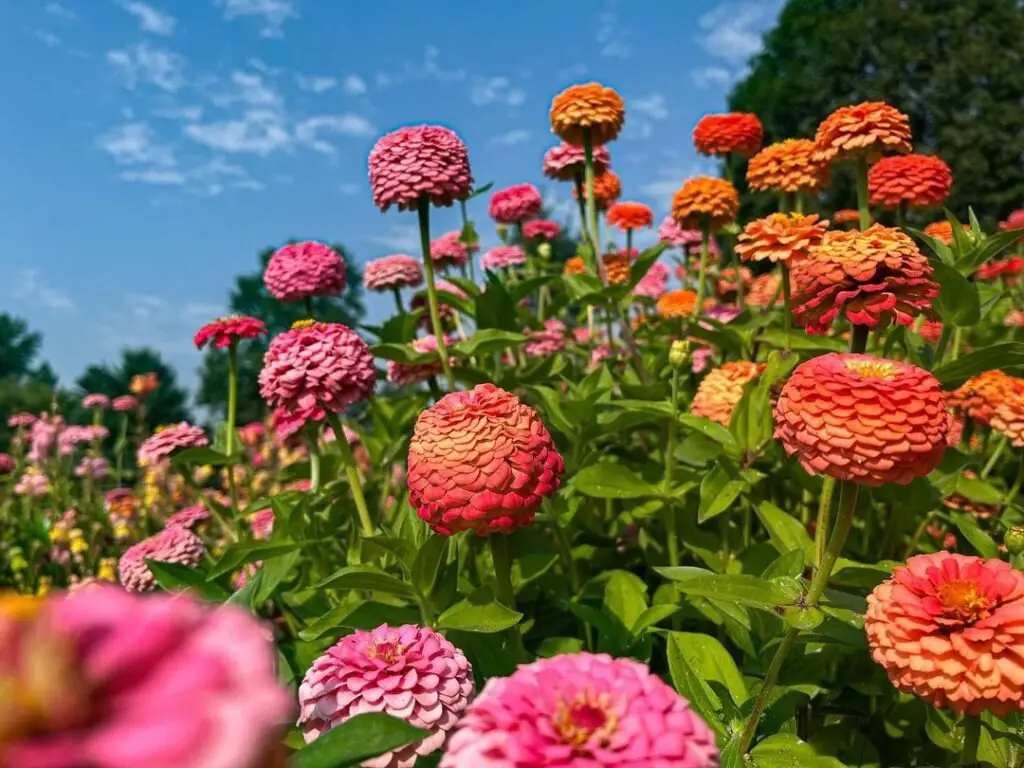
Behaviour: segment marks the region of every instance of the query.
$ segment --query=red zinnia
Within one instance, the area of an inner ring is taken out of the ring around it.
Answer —
[[[249,316],[236,315],[219,318],[201,327],[194,337],[195,346],[200,350],[209,342],[213,348],[224,348],[242,339],[251,339],[267,334],[267,328],[261,320]]]
[[[949,166],[940,158],[927,155],[910,154],[882,158],[870,168],[868,179],[870,204],[888,208],[897,208],[901,203],[916,208],[925,208],[940,205],[949,195],[953,180]]]
[[[611,205],[608,209],[606,216],[609,225],[616,227],[622,231],[651,227],[653,223],[653,211],[645,204],[634,202],[618,202]]]
[[[698,122],[693,132],[694,147],[702,154],[714,156],[733,154],[744,156],[753,155],[760,148],[763,138],[763,127],[758,117],[751,113],[731,113],[706,115]]]

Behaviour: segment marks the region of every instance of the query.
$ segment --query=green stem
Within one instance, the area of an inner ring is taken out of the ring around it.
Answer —
[[[430,247],[429,210],[429,199],[423,195],[419,200],[418,211],[419,225],[430,316],[442,369],[450,391],[454,391],[456,386],[454,376],[450,364],[448,352],[444,337],[444,332],[440,317],[439,306],[435,282],[434,270]]]
[[[590,242],[590,235],[588,231],[586,208],[586,192],[584,186],[584,179],[578,174],[574,177],[574,182],[576,193],[576,197],[580,218],[580,230],[582,242]]]
[[[473,255],[469,243],[466,243],[468,255],[467,263],[468,265],[468,279],[475,284],[475,268]],[[464,233],[469,225],[467,208],[465,199],[459,199],[460,211],[463,227]]]
[[[309,452],[310,464],[310,492],[316,493],[320,490],[321,472],[321,458],[319,444],[319,424],[314,423],[313,428],[310,429],[306,436],[306,440]]]
[[[958,359],[963,337],[963,329],[959,327],[955,329],[953,336],[953,346],[951,354],[951,360],[954,361]]]
[[[791,285],[790,272],[787,264],[784,261],[781,265],[782,283],[782,288],[784,307],[783,328],[786,335],[785,347],[786,351],[790,349],[791,315]]]
[[[572,553],[571,547],[571,543],[566,533],[557,520],[553,513],[551,516],[551,527],[555,535],[556,542],[559,550],[570,586],[574,597],[579,594],[580,586],[579,578]]]
[[[815,538],[815,569],[820,569],[823,561],[830,532],[831,522],[831,509],[836,480],[830,476],[826,476],[823,481],[816,523]]]
[[[335,413],[328,411],[327,417],[335,434],[335,441],[338,446],[360,522],[363,535],[370,538],[374,532],[374,527],[364,495],[360,476],[352,450],[344,433],[344,429]]]
[[[633,231],[631,227],[626,230],[626,248],[627,258],[631,258],[632,251]]]
[[[506,535],[501,533],[494,533],[488,536],[488,542],[490,547],[498,589],[499,600],[509,609],[516,610],[515,596],[511,578],[511,566]],[[509,629],[509,638],[518,661],[526,664],[529,660],[518,624]]]
[[[860,225],[861,230],[865,230],[871,226],[871,217],[869,205],[868,188],[868,161],[866,155],[862,153],[857,156],[855,172],[856,172],[857,194]]]
[[[677,366],[673,366],[671,376],[671,416],[667,426],[667,437],[664,458],[664,474],[662,486],[662,495],[665,500],[666,528],[667,547],[670,566],[676,567],[680,564],[677,524],[674,506],[670,500],[675,468],[675,452],[678,428],[678,384],[679,374]]]
[[[901,200],[896,209],[896,215],[897,227],[901,229],[906,229],[906,203]]]
[[[310,296],[306,296],[304,300],[305,307],[307,318],[311,320],[314,319],[313,306],[312,298]]]
[[[1020,458],[1018,472],[1013,484],[1007,492],[1004,502],[1004,506],[1009,506],[1017,496],[1024,482],[1024,450],[1020,454]]]
[[[127,444],[128,424],[128,416],[126,412],[120,413],[119,435],[116,447],[116,483],[119,488],[121,486],[123,477],[123,464],[125,449]]]
[[[709,255],[710,227],[706,217],[702,224],[702,236],[697,295],[694,313],[695,318],[701,317],[703,313],[703,306],[706,290],[706,272]]]
[[[607,285],[607,277],[600,251],[601,251],[597,205],[594,193],[594,169],[592,141],[589,128],[583,128],[583,143],[585,155],[585,170],[584,174],[585,182],[587,219],[589,223],[590,239],[593,249],[594,267],[603,285]]]
[[[398,315],[403,316],[406,314],[399,287],[393,287],[392,291],[394,298]]]
[[[979,716],[971,716],[969,715],[964,717],[962,723],[964,730],[964,745],[958,765],[966,767],[970,766],[974,766],[978,764],[978,752],[980,741],[982,723]]]
[[[1006,434],[1001,434],[998,444],[993,453],[985,465],[980,475],[981,480],[987,478],[997,463],[1008,443],[1008,438]]]
[[[800,190],[795,193],[794,203],[794,207],[793,209],[795,213],[802,214],[804,213],[804,199],[803,194]]]
[[[230,457],[234,454],[234,447],[237,407],[238,379],[237,341],[232,341],[228,347],[228,393],[227,420],[225,440],[226,452]]]
[[[944,356],[952,334],[950,327],[944,324],[936,347],[935,358],[935,366],[939,365],[942,361]]]
[[[862,354],[866,353],[870,329],[868,326],[858,325],[853,325],[851,331],[849,353]]]

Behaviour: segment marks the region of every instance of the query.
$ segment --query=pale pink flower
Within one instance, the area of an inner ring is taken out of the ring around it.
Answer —
[[[665,292],[670,274],[669,267],[659,261],[653,263],[643,278],[640,279],[634,289],[634,295],[643,296],[655,299],[659,297]]]
[[[78,445],[87,445],[93,442],[105,439],[109,434],[109,430],[101,425],[70,425],[61,431],[58,437],[58,452],[64,456],[72,454]]]
[[[706,347],[702,347],[693,351],[691,357],[691,369],[694,373],[698,374],[702,373],[709,368],[713,354],[712,350]]]
[[[122,412],[133,411],[138,407],[138,399],[131,395],[120,395],[122,396],[115,397],[112,402],[112,407],[114,411]]]
[[[184,421],[177,424],[164,427],[143,441],[138,450],[137,455],[138,461],[141,466],[149,466],[168,458],[177,451],[188,448],[197,447],[203,447],[209,445],[209,441],[204,432],[200,427],[193,426]]]
[[[75,470],[75,475],[83,478],[87,477],[94,480],[102,479],[110,475],[110,469],[108,460],[101,456],[95,457],[87,456],[82,458]]]
[[[299,301],[313,297],[338,295],[344,290],[346,281],[345,264],[340,254],[333,248],[323,243],[311,241],[288,244],[275,251],[268,261],[263,277],[266,288],[273,297],[281,301]]]
[[[134,592],[151,591],[157,586],[153,575],[145,561],[148,559],[160,562],[179,563],[191,568],[197,567],[206,551],[202,540],[188,529],[175,525],[164,529],[156,534],[128,548],[121,557],[118,564],[120,580],[125,589]]]
[[[373,260],[366,265],[363,272],[363,282],[366,289],[378,292],[418,286],[423,283],[423,271],[419,260],[406,255],[396,254]]]
[[[489,205],[489,215],[499,224],[515,224],[536,216],[541,212],[543,202],[539,190],[533,184],[525,183],[511,186],[497,191],[492,194]]]
[[[526,255],[521,247],[513,245],[501,245],[491,249],[482,256],[480,263],[483,269],[491,271],[507,269],[525,264],[527,260]]]
[[[384,212],[393,204],[401,210],[417,209],[422,198],[437,206],[451,206],[456,200],[465,199],[471,191],[473,183],[467,149],[458,135],[449,129],[439,126],[422,125],[413,127],[403,127],[380,138],[373,147],[368,157],[369,175],[374,204]]]
[[[201,523],[210,519],[210,514],[206,507],[202,504],[198,504],[186,507],[171,515],[165,522],[165,527],[179,526],[191,530]]]
[[[573,181],[577,178],[583,179],[585,164],[585,152],[584,147],[564,142],[546,151],[543,161],[543,173],[547,177],[565,181]],[[605,145],[598,145],[593,148],[593,160],[595,176],[599,176],[611,167],[609,151]]]
[[[559,353],[564,349],[567,343],[565,323],[553,318],[546,321],[543,330],[535,331],[527,331],[528,340],[524,343],[524,352],[527,357],[544,357]]]
[[[46,476],[34,469],[30,469],[23,474],[13,487],[13,492],[17,495],[21,495],[28,496],[32,498],[40,498],[46,495],[49,491],[49,482]]]
[[[59,434],[64,428],[64,421],[60,416],[45,414],[32,422],[30,430],[30,447],[27,457],[30,462],[37,464],[44,462],[53,453]]]
[[[91,410],[96,409],[100,410],[105,409],[110,406],[110,398],[103,394],[97,393],[91,393],[85,395],[81,401],[82,407]]]
[[[31,426],[36,421],[37,417],[30,413],[22,412],[11,415],[8,419],[7,422],[8,427],[12,429],[17,429]]]

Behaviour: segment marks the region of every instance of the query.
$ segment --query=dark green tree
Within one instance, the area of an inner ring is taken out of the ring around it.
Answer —
[[[237,277],[227,304],[231,313],[253,316],[264,321],[271,337],[290,328],[294,322],[309,316],[305,303],[283,302],[274,299],[266,290],[262,277],[266,264],[275,249],[269,248],[259,254],[260,270]],[[346,290],[340,298],[316,298],[312,300],[313,316],[319,320],[342,323],[354,327],[360,323],[365,313],[362,297],[362,277],[351,255],[340,244],[332,244],[333,248],[343,255],[346,265]],[[268,410],[259,395],[258,376],[268,339],[244,341],[240,346],[238,357],[239,383],[237,423],[241,425],[264,418]],[[226,351],[210,349],[205,355],[199,373],[200,380],[196,401],[199,405],[210,409],[219,421],[226,411],[228,368]]]
[[[813,137],[819,121],[838,106],[871,100],[886,101],[910,115],[915,151],[939,155],[951,165],[955,181],[948,207],[963,219],[971,205],[988,229],[1024,202],[1024,21],[1018,0],[788,0],[774,29],[766,35],[763,52],[754,57],[749,75],[736,85],[729,98],[730,109],[754,112],[763,120],[768,143],[790,137]],[[841,173],[821,203],[826,211],[855,206],[854,190],[845,171]],[[930,214],[911,223],[922,223],[938,217]]]
[[[10,437],[7,422],[8,417],[14,413],[25,411],[37,414],[51,408],[56,396],[57,377],[47,363],[38,360],[43,335],[30,329],[26,321],[5,313],[0,313],[0,446],[8,446]]]

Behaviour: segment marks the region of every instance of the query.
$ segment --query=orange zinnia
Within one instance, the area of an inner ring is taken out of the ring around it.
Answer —
[[[763,127],[758,117],[751,113],[732,113],[707,115],[700,119],[693,132],[693,138],[696,149],[702,154],[713,156],[736,154],[743,156],[751,156],[760,148],[763,138]]]
[[[745,290],[748,288],[752,280],[752,274],[750,269],[746,267],[740,267],[738,271],[736,267],[728,267],[721,269],[719,274],[719,278],[716,284],[716,294],[723,300],[729,298],[739,290],[739,280],[741,280]]]
[[[571,86],[557,95],[553,100],[550,111],[551,130],[569,144],[583,145],[585,132],[588,128],[592,145],[602,145],[615,139],[621,130],[625,118],[623,98],[613,89],[594,82],[586,84]]]
[[[855,209],[840,209],[833,214],[832,219],[836,224],[845,225],[851,224],[859,226],[860,216],[859,211]]]
[[[828,165],[814,159],[815,144],[813,140],[805,139],[789,139],[769,145],[750,158],[747,169],[747,179],[750,189],[758,191],[774,190],[790,193],[800,192],[815,193],[824,187],[828,180]]]
[[[610,206],[606,215],[609,226],[614,226],[623,231],[651,227],[653,223],[653,213],[650,207],[641,203],[633,202],[620,202]]]
[[[925,208],[939,205],[949,196],[953,178],[949,166],[938,157],[918,154],[910,154],[903,156],[884,157],[871,167],[868,178],[870,204],[888,208],[897,208],[901,203],[916,208]]]
[[[143,396],[157,389],[159,385],[158,375],[154,372],[148,372],[150,373],[138,374],[131,378],[129,386],[129,391],[133,394],[139,396]]]
[[[781,298],[781,275],[776,272],[769,272],[758,276],[753,280],[745,300],[748,306],[768,307],[778,303]]]
[[[705,418],[728,427],[734,410],[742,398],[745,385],[759,376],[764,369],[765,365],[746,361],[731,361],[712,371],[702,380],[693,399],[690,410],[693,415]]]
[[[630,260],[625,252],[606,254],[602,256],[602,260],[609,285],[625,284],[629,281],[631,270]]]
[[[904,153],[911,152],[911,134],[909,120],[906,114],[883,102],[867,102],[859,104],[841,107],[833,112],[819,125],[815,139],[816,147],[815,158],[823,162],[835,162],[860,153],[866,153],[869,160],[875,160],[885,151]]]
[[[721,229],[735,220],[739,206],[739,195],[734,186],[726,180],[714,177],[701,176],[688,179],[672,198],[672,217],[681,228],[701,230],[706,224],[711,231]]]
[[[817,215],[806,215],[795,213],[777,213],[749,222],[739,236],[735,251],[745,261],[792,262],[805,256],[810,248],[820,244],[828,226],[828,221],[821,221]]]
[[[582,275],[587,273],[587,269],[583,258],[576,256],[566,260],[563,267],[563,273],[567,275]]]
[[[1009,375],[998,369],[993,369],[970,378],[958,388],[947,394],[947,404],[959,415],[969,417],[982,426],[989,426],[998,407],[1010,400],[1024,395],[1024,380]]]
[[[953,229],[951,223],[947,220],[941,220],[929,224],[924,228],[923,233],[947,245],[951,245],[953,240]],[[970,226],[966,224],[961,225],[965,231],[970,231]]]
[[[810,359],[797,367],[783,388],[775,407],[775,435],[788,453],[795,456],[810,475],[825,474],[834,478],[877,487],[887,483],[908,484],[916,477],[926,475],[937,466],[947,445],[950,418],[938,380],[925,370],[903,362],[864,355],[831,353]]]
[[[1012,445],[1017,448],[1024,447],[1024,394],[1019,394],[1009,397],[997,406],[991,420],[992,428],[1009,438]]]
[[[595,204],[598,210],[604,210],[621,196],[621,182],[617,174],[611,170],[607,170],[594,178],[594,192]],[[575,188],[573,194],[575,199],[579,199]],[[586,195],[585,187],[582,194]]]
[[[674,290],[663,293],[657,302],[657,310],[660,317],[667,318],[689,317],[695,312],[697,296],[696,291],[688,290]]]
[[[1024,709],[1024,663],[1020,651],[1024,625],[1024,575],[1006,562],[943,552],[912,557],[869,594],[865,625],[873,660],[884,668],[892,684],[902,692],[913,694],[938,707],[973,716],[989,711],[1000,717]]]

